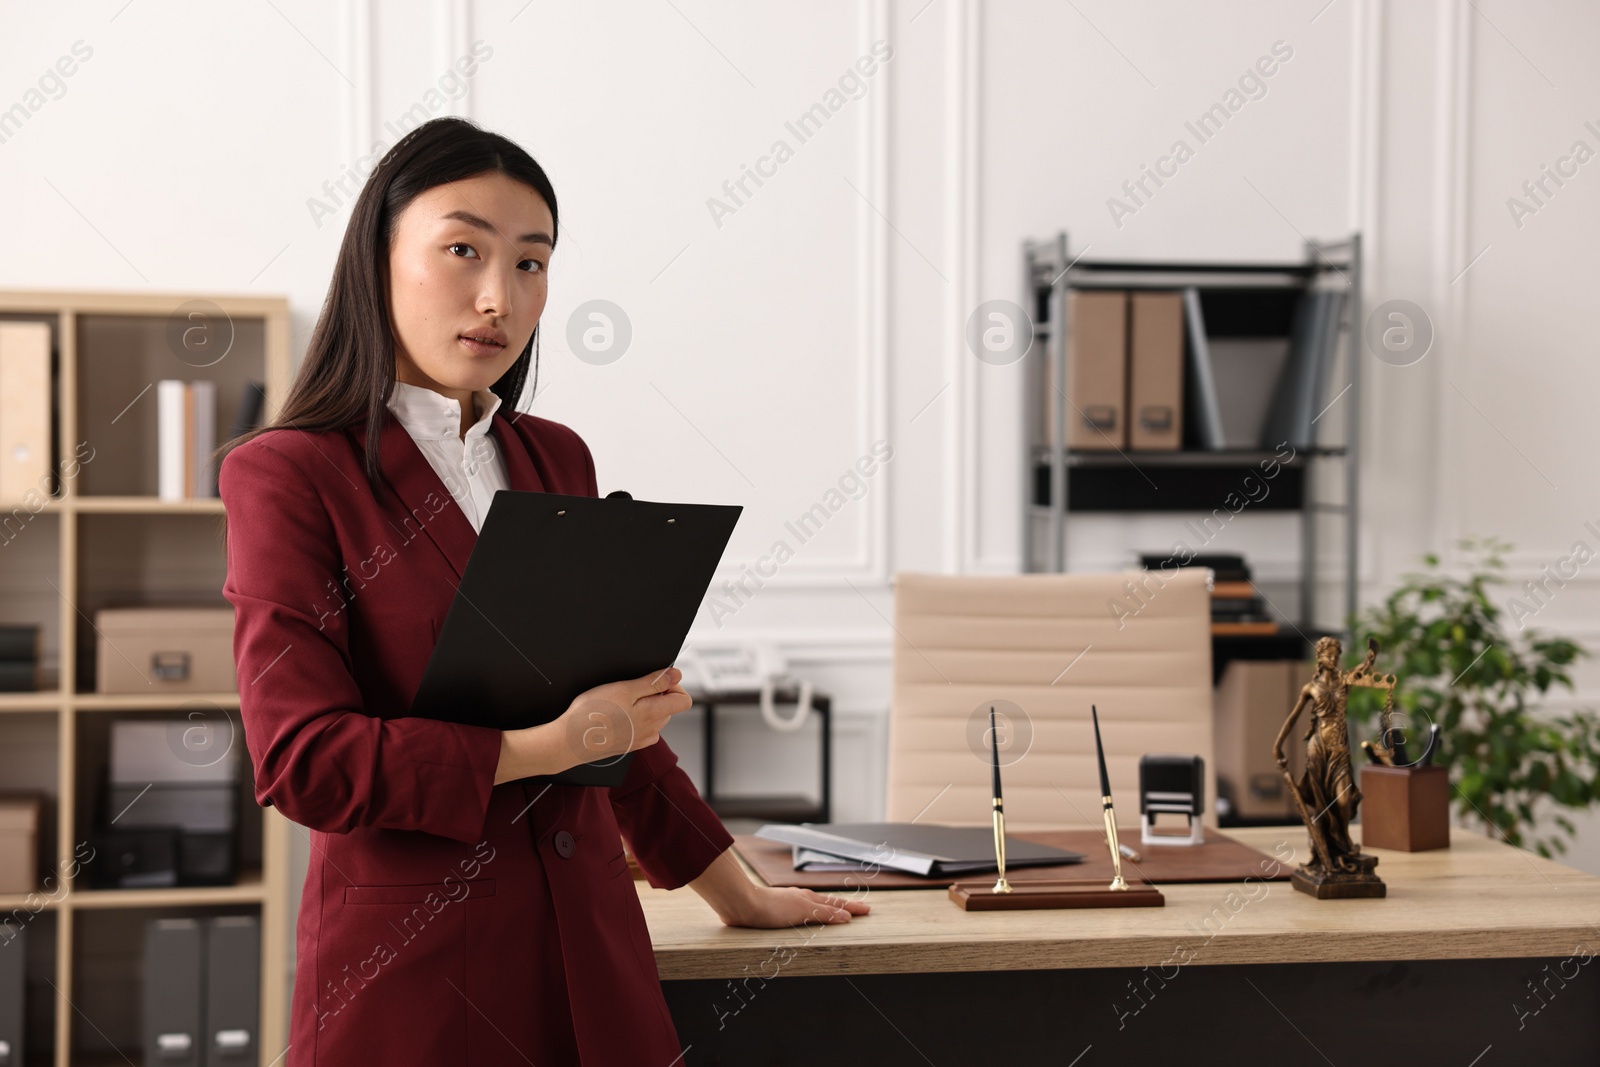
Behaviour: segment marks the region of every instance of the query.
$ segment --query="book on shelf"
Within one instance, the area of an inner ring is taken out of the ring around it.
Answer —
[[[163,501],[217,496],[216,473],[210,457],[217,444],[216,429],[216,386],[214,381],[165,379],[158,382],[158,495]]]
[[[34,1005],[25,1003],[31,991],[27,963],[28,920],[32,915],[17,908],[14,915],[0,921],[0,941],[9,950],[0,954],[0,1044],[4,1050],[6,1063],[21,1064],[34,1061],[38,1054],[28,1043],[28,1008]],[[13,846],[6,849],[7,866],[6,877],[6,892],[32,893],[34,887],[31,869],[34,865],[31,846],[26,852]],[[22,834],[12,832],[7,818],[6,844],[11,846],[13,838],[23,838]]]
[[[1274,386],[1288,363],[1289,342],[1287,337],[1213,337],[1209,339],[1210,360],[1221,407],[1224,450],[1248,450],[1266,448],[1266,429],[1271,418]]]
[[[1211,611],[1213,619],[1257,614],[1261,612],[1263,603],[1261,596],[1237,597],[1213,597],[1211,603]]]
[[[229,440],[242,435],[257,427],[261,422],[265,406],[265,391],[263,383],[255,381],[245,383],[234,421],[229,433]]]
[[[1183,292],[1188,360],[1185,388],[1188,423],[1193,429],[1199,448],[1206,450],[1220,450],[1226,446],[1220,405],[1198,288],[1188,287]]]
[[[0,624],[0,692],[31,692],[41,689],[40,669],[41,659],[41,627],[35,624]]]
[[[1186,324],[1190,349],[1188,386],[1198,394],[1192,406],[1201,420],[1193,440],[1203,450],[1274,450],[1284,444],[1303,449],[1316,444],[1316,423],[1323,412],[1328,382],[1333,368],[1346,295],[1342,290],[1311,287],[1291,297],[1273,290],[1204,293],[1193,287],[1185,291]],[[1219,305],[1215,323],[1208,318],[1207,308],[1212,303]]]
[[[1185,312],[1180,292],[1131,292],[1128,311],[1128,389],[1127,420],[1130,450],[1177,451],[1183,446],[1183,415],[1182,397]]]
[[[1214,636],[1275,636],[1279,631],[1278,624],[1274,621],[1220,621],[1214,620],[1211,624],[1211,631]]]
[[[1264,611],[1212,614],[1212,620],[1213,624],[1242,624],[1267,623],[1275,625],[1276,621],[1270,614]]]
[[[1056,427],[1055,408],[1057,386],[1053,364],[1046,360],[1044,375],[1044,409],[1041,422],[1047,443],[1059,439],[1073,450],[1112,451],[1128,446],[1125,406],[1127,397],[1128,300],[1126,291],[1089,291],[1069,290],[1064,301],[1069,325],[1066,338],[1065,429]]]
[[[0,500],[8,504],[52,493],[52,368],[53,350],[50,326],[43,322],[0,322]]]
[[[1310,290],[1296,308],[1286,363],[1278,380],[1264,430],[1263,447],[1273,447],[1284,441],[1297,449],[1315,444],[1314,424],[1321,416],[1346,293],[1336,290]]]
[[[1270,451],[1287,444],[1299,450],[1316,444],[1318,422],[1332,398],[1330,387],[1347,295],[1343,290],[1313,286],[1300,290],[1193,286],[1166,291],[1068,290],[1067,299],[1066,375],[1067,427],[1055,426],[1055,371],[1046,361],[1040,421],[1047,444],[1059,440],[1074,451],[1113,450]]]
[[[41,635],[41,627],[36,624],[0,624],[0,661],[35,660],[39,658]]]
[[[35,692],[41,689],[38,661],[34,660],[0,660],[0,692]]]
[[[1193,554],[1181,565],[1185,567],[1209,567],[1213,572],[1214,583],[1229,582],[1250,583],[1251,572],[1244,556],[1236,554]],[[1170,553],[1142,553],[1139,557],[1139,566],[1145,569],[1161,570],[1174,560]],[[1250,592],[1242,595],[1253,595],[1253,587]]]
[[[1251,579],[1251,569],[1244,556],[1237,554],[1203,554],[1192,556],[1184,567],[1209,567],[1213,573],[1210,607],[1213,634],[1275,634],[1278,625],[1264,597],[1260,595]],[[1171,557],[1155,553],[1144,553],[1139,556],[1140,566],[1146,569],[1160,570],[1171,562]]]

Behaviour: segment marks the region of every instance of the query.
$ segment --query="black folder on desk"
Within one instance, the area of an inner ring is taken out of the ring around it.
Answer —
[[[992,828],[905,823],[764,824],[754,836],[795,846],[798,860],[802,851],[822,853],[866,866],[873,865],[916,875],[943,877],[997,869]],[[1082,854],[1005,835],[1007,869],[1035,866],[1052,866],[1082,862]]]
[[[637,501],[620,492],[606,498],[501,490],[495,493],[411,708],[411,715],[508,730],[556,720],[579,694],[601,684],[635,678],[670,667],[677,657],[742,509],[738,506]],[[624,781],[632,753],[574,767],[548,779],[559,784],[614,786]]]

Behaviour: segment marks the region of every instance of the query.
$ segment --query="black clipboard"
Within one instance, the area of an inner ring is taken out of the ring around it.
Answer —
[[[639,501],[620,491],[604,498],[501,489],[495,493],[411,707],[410,715],[508,730],[541,724],[558,718],[580,693],[601,684],[639,677],[674,664],[743,507]],[[545,779],[559,784],[615,786],[623,781],[633,756],[629,754],[575,767]]]

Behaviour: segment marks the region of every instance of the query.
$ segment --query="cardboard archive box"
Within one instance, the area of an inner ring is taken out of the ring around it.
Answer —
[[[1234,814],[1245,818],[1298,817],[1287,783],[1272,758],[1273,743],[1301,689],[1313,676],[1314,664],[1308,661],[1279,660],[1261,661],[1235,660],[1229,662],[1214,695],[1214,735],[1217,789],[1231,800]],[[1305,771],[1305,732],[1309,722],[1309,709],[1305,709],[1283,745],[1291,773],[1297,777]]]
[[[95,613],[98,642],[96,666],[96,691],[100,693],[231,692],[237,688],[233,646],[233,608],[229,607],[141,607],[105,608]]]

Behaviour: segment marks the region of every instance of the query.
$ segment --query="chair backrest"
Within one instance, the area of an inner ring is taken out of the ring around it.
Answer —
[[[1209,571],[1199,567],[1169,571],[1001,576],[961,576],[903,573],[895,575],[893,669],[885,820],[976,826],[991,821],[991,777],[986,752],[989,702],[1007,701],[1021,709],[1022,720],[1000,725],[1002,781],[1008,830],[1101,824],[1103,818],[1090,707],[1096,705],[1119,827],[1139,824],[1138,761],[1146,753],[1202,755],[1206,764],[1205,826],[1215,826]],[[1157,826],[1173,825],[1168,815]]]

